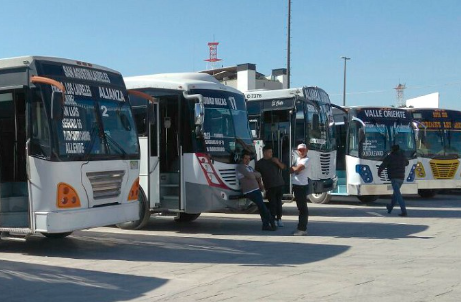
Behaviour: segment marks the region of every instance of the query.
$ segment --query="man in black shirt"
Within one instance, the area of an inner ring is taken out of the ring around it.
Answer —
[[[391,148],[391,152],[387,155],[378,169],[378,175],[380,175],[383,170],[387,168],[388,175],[392,185],[393,191],[392,199],[391,204],[385,206],[390,214],[397,201],[399,203],[401,210],[401,214],[398,216],[407,216],[407,212],[403,198],[401,194],[400,189],[404,181],[405,177],[405,168],[409,163],[409,162],[404,153],[400,148],[399,145],[393,145]]]
[[[273,151],[270,146],[266,145],[263,149],[263,158],[258,161],[255,166],[255,170],[261,173],[264,186],[266,192],[266,196],[269,201],[269,206],[271,214],[276,221],[278,227],[283,227],[282,216],[282,202],[284,182],[282,176],[281,170],[284,170],[286,167],[279,159],[273,156]]]

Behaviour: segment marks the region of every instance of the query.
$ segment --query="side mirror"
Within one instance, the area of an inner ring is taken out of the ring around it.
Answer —
[[[202,135],[202,126],[204,122],[204,117],[205,113],[204,112],[204,108],[202,103],[195,103],[194,111],[195,123],[196,127],[195,128],[195,132],[197,137],[201,137]]]
[[[319,115],[317,114],[313,114],[312,120],[312,124],[313,130],[319,130],[320,125],[319,120]]]
[[[204,121],[204,109],[202,104],[200,103],[195,103],[194,111],[195,113],[195,125],[199,125],[199,126],[203,125]]]
[[[148,121],[150,125],[154,125],[156,122],[156,112],[154,111],[155,105],[150,102],[148,102],[148,107],[147,105],[148,113]]]
[[[52,93],[51,102],[51,119],[56,120],[61,120],[63,119],[64,111],[63,104],[64,94],[61,92],[57,91],[53,91]]]
[[[359,130],[359,141],[363,141],[365,138],[365,132],[361,127]]]

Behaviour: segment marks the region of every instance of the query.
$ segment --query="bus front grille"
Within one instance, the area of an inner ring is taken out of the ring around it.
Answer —
[[[331,154],[327,153],[321,153],[320,156],[320,162],[322,175],[329,175],[330,171]]]
[[[459,165],[459,161],[457,159],[455,160],[431,160],[430,162],[430,166],[435,179],[450,179],[454,178],[454,177]]]
[[[235,168],[231,169],[220,169],[218,170],[221,177],[224,182],[228,185],[233,186],[237,186],[238,182]]]
[[[391,180],[389,178],[388,176],[388,172],[386,167],[382,172],[381,175],[378,175],[379,179],[383,182],[387,182]],[[380,165],[376,165],[377,170],[379,169]]]
[[[93,191],[93,197],[95,200],[102,199],[117,197],[120,195],[122,183],[125,172],[126,171],[121,170],[117,171],[91,172],[89,172],[86,174],[91,184]]]

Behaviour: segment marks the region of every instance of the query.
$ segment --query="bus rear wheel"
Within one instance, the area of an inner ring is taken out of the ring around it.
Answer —
[[[436,190],[426,189],[419,189],[418,192],[419,196],[423,198],[433,198],[436,194],[437,193]]]
[[[357,196],[358,199],[363,203],[370,203],[376,201],[379,197],[379,195],[365,195],[361,196]]]
[[[329,203],[331,199],[331,195],[329,193],[325,192],[324,193],[316,194],[315,193],[311,194],[308,195],[308,199],[313,203],[320,204],[325,204]]]
[[[65,232],[61,233],[41,233],[46,237],[52,239],[61,239],[66,237],[72,234],[72,232]]]
[[[140,206],[139,210],[140,218],[139,220],[131,221],[117,224],[116,226],[122,229],[131,230],[135,230],[143,228],[148,222],[151,216],[149,203],[145,194],[141,187],[140,190],[138,199]]]
[[[200,213],[193,214],[187,213],[186,213],[180,212],[182,213],[178,213],[178,215],[173,219],[177,222],[190,222],[195,220],[202,214]]]

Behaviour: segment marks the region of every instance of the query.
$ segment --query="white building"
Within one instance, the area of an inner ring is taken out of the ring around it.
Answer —
[[[439,108],[439,92],[429,94],[410,99],[406,100],[406,107],[421,108]]]
[[[235,88],[243,92],[245,91],[259,89],[271,90],[288,88],[287,77],[287,68],[273,69],[271,76],[266,76],[256,71],[256,64],[247,63],[245,64],[240,64],[236,66],[226,67],[211,70],[201,71],[203,73],[207,73],[214,76],[219,81],[225,85]]]

